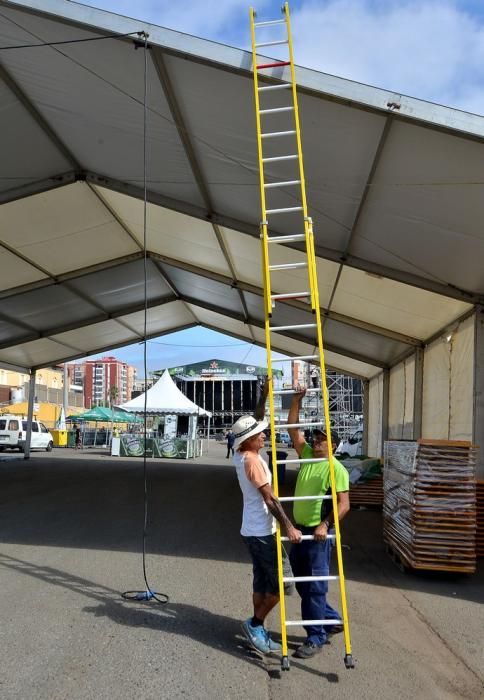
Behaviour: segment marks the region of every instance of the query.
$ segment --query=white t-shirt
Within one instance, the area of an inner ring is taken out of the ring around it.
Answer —
[[[267,464],[260,456],[253,453],[236,451],[233,458],[239,483],[243,496],[243,513],[241,535],[248,537],[250,536],[261,537],[273,534],[276,530],[275,520],[267,507],[259,490],[263,485],[272,483],[272,475]]]

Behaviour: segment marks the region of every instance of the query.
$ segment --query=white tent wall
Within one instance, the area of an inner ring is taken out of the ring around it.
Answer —
[[[382,434],[383,430],[383,424],[384,388],[384,374],[383,372],[370,380],[368,388],[368,455],[374,457],[381,457],[383,452]]]
[[[388,430],[388,440],[414,439],[414,424],[413,420],[414,408],[415,364],[415,358],[412,356],[397,365],[390,370],[389,385],[389,407]]]
[[[477,479],[484,479],[484,311],[482,307],[478,307],[474,316],[474,381],[473,404],[473,442],[481,448],[478,450],[477,475]]]
[[[473,440],[474,370],[474,335],[475,317],[472,316],[459,324],[453,331],[447,331],[426,348],[424,354],[422,425],[422,436],[426,438],[468,440]]]

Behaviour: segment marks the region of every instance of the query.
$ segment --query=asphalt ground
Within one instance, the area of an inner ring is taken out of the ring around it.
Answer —
[[[169,604],[124,602],[120,594],[127,589],[144,589],[142,570],[143,480],[142,460],[113,458],[101,452],[58,449],[51,453],[33,453],[29,461],[4,452],[0,458],[0,595],[1,643],[0,697],[5,700],[209,698],[285,699],[346,698],[478,699],[484,697],[484,565],[472,576],[402,573],[387,556],[383,547],[381,511],[354,509],[343,523],[344,557],[355,670],[345,670],[342,634],[309,662],[291,658],[291,671],[280,674],[278,658],[262,658],[246,649],[239,625],[251,612],[251,564],[239,535],[241,498],[234,471],[222,445],[212,444],[209,455],[193,462],[149,460],[147,571],[152,589],[169,594]],[[303,640],[304,631],[295,627],[288,640],[292,650]],[[298,618],[298,596],[288,598],[288,618]],[[277,640],[279,626],[278,613],[272,613],[269,623]],[[292,493],[295,471],[288,472],[284,492]],[[339,609],[337,586],[332,584],[329,600]]]

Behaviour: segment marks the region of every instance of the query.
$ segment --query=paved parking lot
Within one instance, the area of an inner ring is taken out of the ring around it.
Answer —
[[[481,698],[483,694],[484,569],[471,577],[402,574],[385,555],[381,537],[381,512],[365,510],[351,512],[344,524],[345,558],[353,648],[358,664],[354,671],[344,670],[341,634],[312,661],[292,660],[291,671],[280,676],[278,659],[263,660],[244,649],[239,623],[250,614],[251,568],[239,534],[241,499],[233,470],[221,444],[212,444],[211,454],[193,462],[149,461],[149,526],[147,570],[152,587],[171,596],[168,605],[125,602],[119,594],[125,590],[143,588],[142,565],[143,484],[142,461],[112,458],[101,451],[34,453],[29,461],[7,456],[0,463],[0,551],[2,666],[0,693],[2,699],[59,699],[260,698],[360,698]],[[297,617],[297,597],[289,599],[289,616]],[[303,632],[292,632],[289,642],[294,649]],[[295,473],[290,471],[285,488],[292,490]],[[271,628],[279,628],[277,614],[272,615]],[[338,606],[335,588],[331,600]]]

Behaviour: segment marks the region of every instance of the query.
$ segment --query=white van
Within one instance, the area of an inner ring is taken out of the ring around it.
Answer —
[[[341,441],[335,453],[336,456],[354,457],[362,454],[363,444],[363,432],[360,428],[352,435],[346,440],[341,440]]]
[[[0,415],[0,452],[7,448],[12,449],[17,449],[22,452],[24,451],[26,442],[27,434],[28,421],[21,416],[11,415]],[[32,421],[31,443],[30,450],[39,449],[44,449],[47,451],[51,451],[53,447],[53,438],[50,432],[43,424],[38,421]]]

